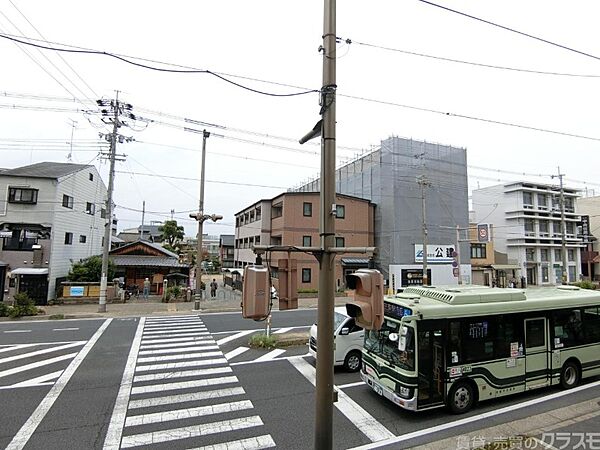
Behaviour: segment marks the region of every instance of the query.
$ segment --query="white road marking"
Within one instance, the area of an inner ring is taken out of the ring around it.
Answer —
[[[190,449],[188,450],[260,450],[274,447],[277,446],[269,434],[256,437],[233,441],[196,448]]]
[[[0,386],[0,390],[18,389],[21,388],[37,387],[46,386],[50,386],[54,385],[54,382],[42,382],[44,383],[40,383],[33,385],[26,385],[18,386],[12,385],[4,386]]]
[[[215,343],[209,335],[205,337],[201,337],[196,339],[192,338],[187,338],[188,340],[183,342],[179,342],[171,343],[167,341],[166,343],[158,344],[143,345],[139,348],[142,350],[151,349],[170,348],[183,347],[191,345],[202,345],[205,343]]]
[[[141,446],[147,446],[151,444],[166,442],[177,440],[197,437],[206,435],[223,433],[231,431],[244,429],[264,425],[259,416],[247,417],[217,422],[185,427],[128,436],[123,437],[121,448],[127,448]]]
[[[36,362],[6,370],[0,372],[0,378],[18,373],[25,371],[52,364],[69,359],[74,358],[79,353],[75,352],[76,353],[72,353]]]
[[[165,383],[153,385],[134,387],[131,390],[131,394],[139,394],[157,392],[172,390],[185,389],[198,387],[211,386],[238,382],[237,376],[230,376],[228,377],[222,377],[181,382],[171,383]]]
[[[249,348],[247,347],[239,347],[229,352],[224,355],[227,360],[229,360],[235,357],[240,355],[249,350]]]
[[[211,334],[216,335],[231,334],[238,333],[244,331],[250,331],[260,333],[264,333],[264,326],[263,328],[259,328],[251,330],[234,330],[226,331],[214,332]],[[291,327],[289,328],[298,329],[311,328],[311,324],[307,326],[299,326]],[[272,328],[273,331],[281,329],[282,328]]]
[[[219,347],[210,341],[201,343],[197,343],[196,346],[190,347],[171,348],[163,349],[144,350],[139,352],[139,355],[154,355],[161,354],[178,353],[182,353],[200,350],[209,349],[218,349]]]
[[[176,355],[158,356],[138,358],[138,363],[151,363],[163,361],[182,360],[202,358],[209,357],[218,356],[222,356],[222,352],[218,351],[214,351],[212,352],[199,352],[191,353],[183,355]],[[218,348],[218,346],[209,346],[205,348]]]
[[[157,364],[151,365],[137,366],[135,369],[136,372],[140,372],[156,370],[166,370],[190,367],[205,366],[221,364],[227,364],[227,360],[224,358],[218,358],[216,359],[199,360],[191,361],[186,361],[174,363]]]
[[[386,428],[373,417],[357,403],[344,393],[338,390],[338,400],[335,404],[336,408],[343,414],[368,438],[373,442],[394,438],[396,436]],[[313,386],[316,385],[316,372],[315,368],[303,359],[299,358],[289,361]]]
[[[280,349],[276,349],[254,360],[257,362],[262,362],[272,360],[284,353],[287,351]]]
[[[229,367],[216,367],[218,368],[200,369],[196,370],[180,371],[176,371],[152,374],[135,376],[133,380],[135,382],[153,381],[166,380],[177,378],[209,375],[227,373],[231,373],[232,369]]]
[[[58,351],[75,347],[84,345],[85,341],[78,342],[66,344],[59,346],[22,354],[12,356],[0,359],[0,364],[9,362],[21,359],[24,359]]]
[[[273,334],[282,334],[288,332],[294,328],[292,327],[289,327],[285,328],[281,328],[273,332]]]
[[[10,345],[0,349],[0,353],[13,351],[18,350],[24,348],[33,347],[39,344],[13,344],[15,345]]]
[[[231,336],[218,340],[217,339],[217,344],[220,346],[231,341],[238,339],[245,336],[256,332],[256,330],[244,330],[246,331],[241,331]]]
[[[127,417],[125,424],[126,427],[159,423],[176,420],[181,420],[205,416],[239,411],[253,409],[252,403],[247,400],[234,402],[198,407],[181,409],[177,410],[131,416]]]
[[[186,320],[191,319],[198,320],[200,317],[197,315],[182,315],[180,316],[166,316],[147,318],[146,322],[149,323],[154,323],[166,321],[179,320]]]
[[[167,344],[177,342],[191,342],[204,340],[213,338],[207,333],[203,336],[198,336],[194,335],[190,337],[170,338],[165,338],[164,336],[160,337],[154,337],[151,339],[143,339],[142,344],[142,348],[151,345],[160,343],[163,344]]]
[[[134,375],[137,355],[141,341],[145,320],[142,316],[139,322],[130,350],[124,371],[121,383],[105,439],[103,449],[119,450],[119,448],[123,429],[126,416],[128,403]]]
[[[350,388],[360,386],[362,386],[366,384],[362,381],[360,381],[358,382],[351,383],[335,386],[339,389],[343,389]]]
[[[144,337],[150,337],[155,335],[168,334],[175,334],[181,332],[181,333],[202,332],[206,332],[206,327],[199,327],[195,326],[193,327],[187,327],[180,329],[173,329],[153,331],[144,331]],[[155,336],[158,337],[160,336]]]
[[[83,348],[65,370],[40,404],[14,437],[10,443],[5,450],[20,450],[24,447],[43,419],[65,387],[72,376],[111,322],[113,319],[106,319]]]
[[[205,324],[199,320],[195,320],[193,321],[189,320],[187,321],[176,321],[172,322],[152,323],[146,323],[145,328],[147,330],[153,329],[168,328],[173,328],[189,326],[197,325],[202,326]]]
[[[167,334],[160,336],[147,336],[148,339],[144,338],[144,342],[151,342],[151,339],[166,338],[172,337],[173,338],[189,337],[204,336],[209,335],[209,333],[205,331],[198,331],[200,332],[188,333],[177,333],[169,332],[173,334]]]
[[[575,387],[565,391],[558,392],[542,397],[540,397],[517,404],[512,405],[455,421],[448,422],[443,424],[409,433],[382,441],[354,448],[351,450],[359,450],[376,448],[393,444],[424,436],[479,421],[507,413],[511,413],[517,410],[558,398],[576,393],[585,390],[600,386],[600,381],[599,381]]]
[[[27,333],[33,331],[31,330],[7,330],[3,332],[6,333]]]
[[[52,381],[60,377],[64,370],[60,370],[55,372],[27,380],[9,386],[7,386],[11,388],[20,387],[29,387],[33,386],[46,385],[47,382]]]
[[[73,327],[71,328],[60,328],[54,329],[51,331],[76,331],[80,329],[78,328]]]
[[[231,366],[245,365],[261,363],[270,362],[277,361],[275,362],[284,361],[290,361],[298,359],[302,359],[306,357],[311,356],[310,353],[306,353],[306,354],[280,358],[264,360],[261,361],[257,359],[254,360],[237,362],[230,363]]]
[[[129,409],[145,408],[179,403],[192,402],[209,399],[213,399],[245,394],[245,390],[241,387],[237,387],[233,388],[229,388],[185,394],[159,397],[137,400],[131,400],[129,403]]]

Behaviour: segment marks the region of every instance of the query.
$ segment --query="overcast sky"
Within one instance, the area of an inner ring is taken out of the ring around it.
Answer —
[[[600,60],[521,36],[415,0],[396,1],[338,1],[337,34],[342,40],[337,49],[337,115],[338,159],[340,163],[380,144],[381,140],[394,135],[467,148],[470,189],[518,179],[556,183],[549,176],[538,178],[531,174],[554,175],[559,165],[569,186],[600,190],[599,165]],[[96,110],[93,100],[113,97],[118,89],[120,99],[133,105],[135,114],[155,121],[131,123],[136,130],[121,128],[120,133],[137,141],[120,145],[117,152],[127,154],[126,161],[117,163],[114,198],[120,229],[140,225],[142,201],[146,200],[146,222],[168,218],[172,209],[188,235],[195,235],[196,225],[187,213],[198,208],[201,135],[183,131],[184,126],[202,130],[203,126],[183,122],[184,117],[221,126],[206,128],[213,133],[207,142],[205,212],[224,215],[221,224],[206,223],[204,231],[213,234],[233,233],[234,213],[262,198],[268,198],[319,174],[319,145],[297,145],[297,141],[320,119],[317,93],[292,97],[275,97],[249,92],[207,74],[160,73],[136,67],[106,56],[59,53],[35,49],[0,38],[0,167],[10,168],[43,161],[67,162],[73,132],[72,162],[96,164],[107,184],[109,166],[96,158],[101,123],[97,114],[84,114],[75,110]],[[159,62],[210,70],[253,89],[278,94],[321,88],[322,58],[317,48],[322,44],[323,2],[310,0],[128,1],[86,2],[82,1],[0,0],[0,32],[155,61],[145,64],[174,69]],[[479,1],[439,0],[440,4],[600,57],[600,4],[595,0],[582,1],[528,0]],[[406,54],[410,52],[482,64],[530,70],[595,76],[582,77],[549,75],[476,66]],[[595,138],[577,138],[491,123],[485,119]],[[451,113],[446,115],[398,106],[401,105]],[[41,110],[13,109],[9,105],[34,107]],[[47,111],[51,108],[68,108],[69,112]],[[379,102],[354,99],[345,96],[361,97]]]

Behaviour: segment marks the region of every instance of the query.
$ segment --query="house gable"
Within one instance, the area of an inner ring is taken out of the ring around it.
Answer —
[[[178,258],[176,254],[167,250],[156,244],[143,241],[138,241],[131,243],[115,249],[110,252],[111,255],[147,256],[168,257]]]

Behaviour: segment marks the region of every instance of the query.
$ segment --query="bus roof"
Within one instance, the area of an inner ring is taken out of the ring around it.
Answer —
[[[420,286],[408,287],[402,293],[385,297],[386,301],[400,304],[411,309],[413,315],[420,315],[422,319],[433,319],[481,315],[486,314],[500,314],[536,311],[582,306],[595,306],[600,305],[600,294],[592,290],[586,290],[573,286],[565,286],[523,289],[495,288],[474,285],[458,286],[452,286],[424,287]]]

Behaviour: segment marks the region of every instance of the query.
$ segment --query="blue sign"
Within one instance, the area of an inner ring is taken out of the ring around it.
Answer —
[[[71,286],[70,289],[70,296],[72,297],[79,296],[83,296],[84,294],[84,287],[82,286]]]

